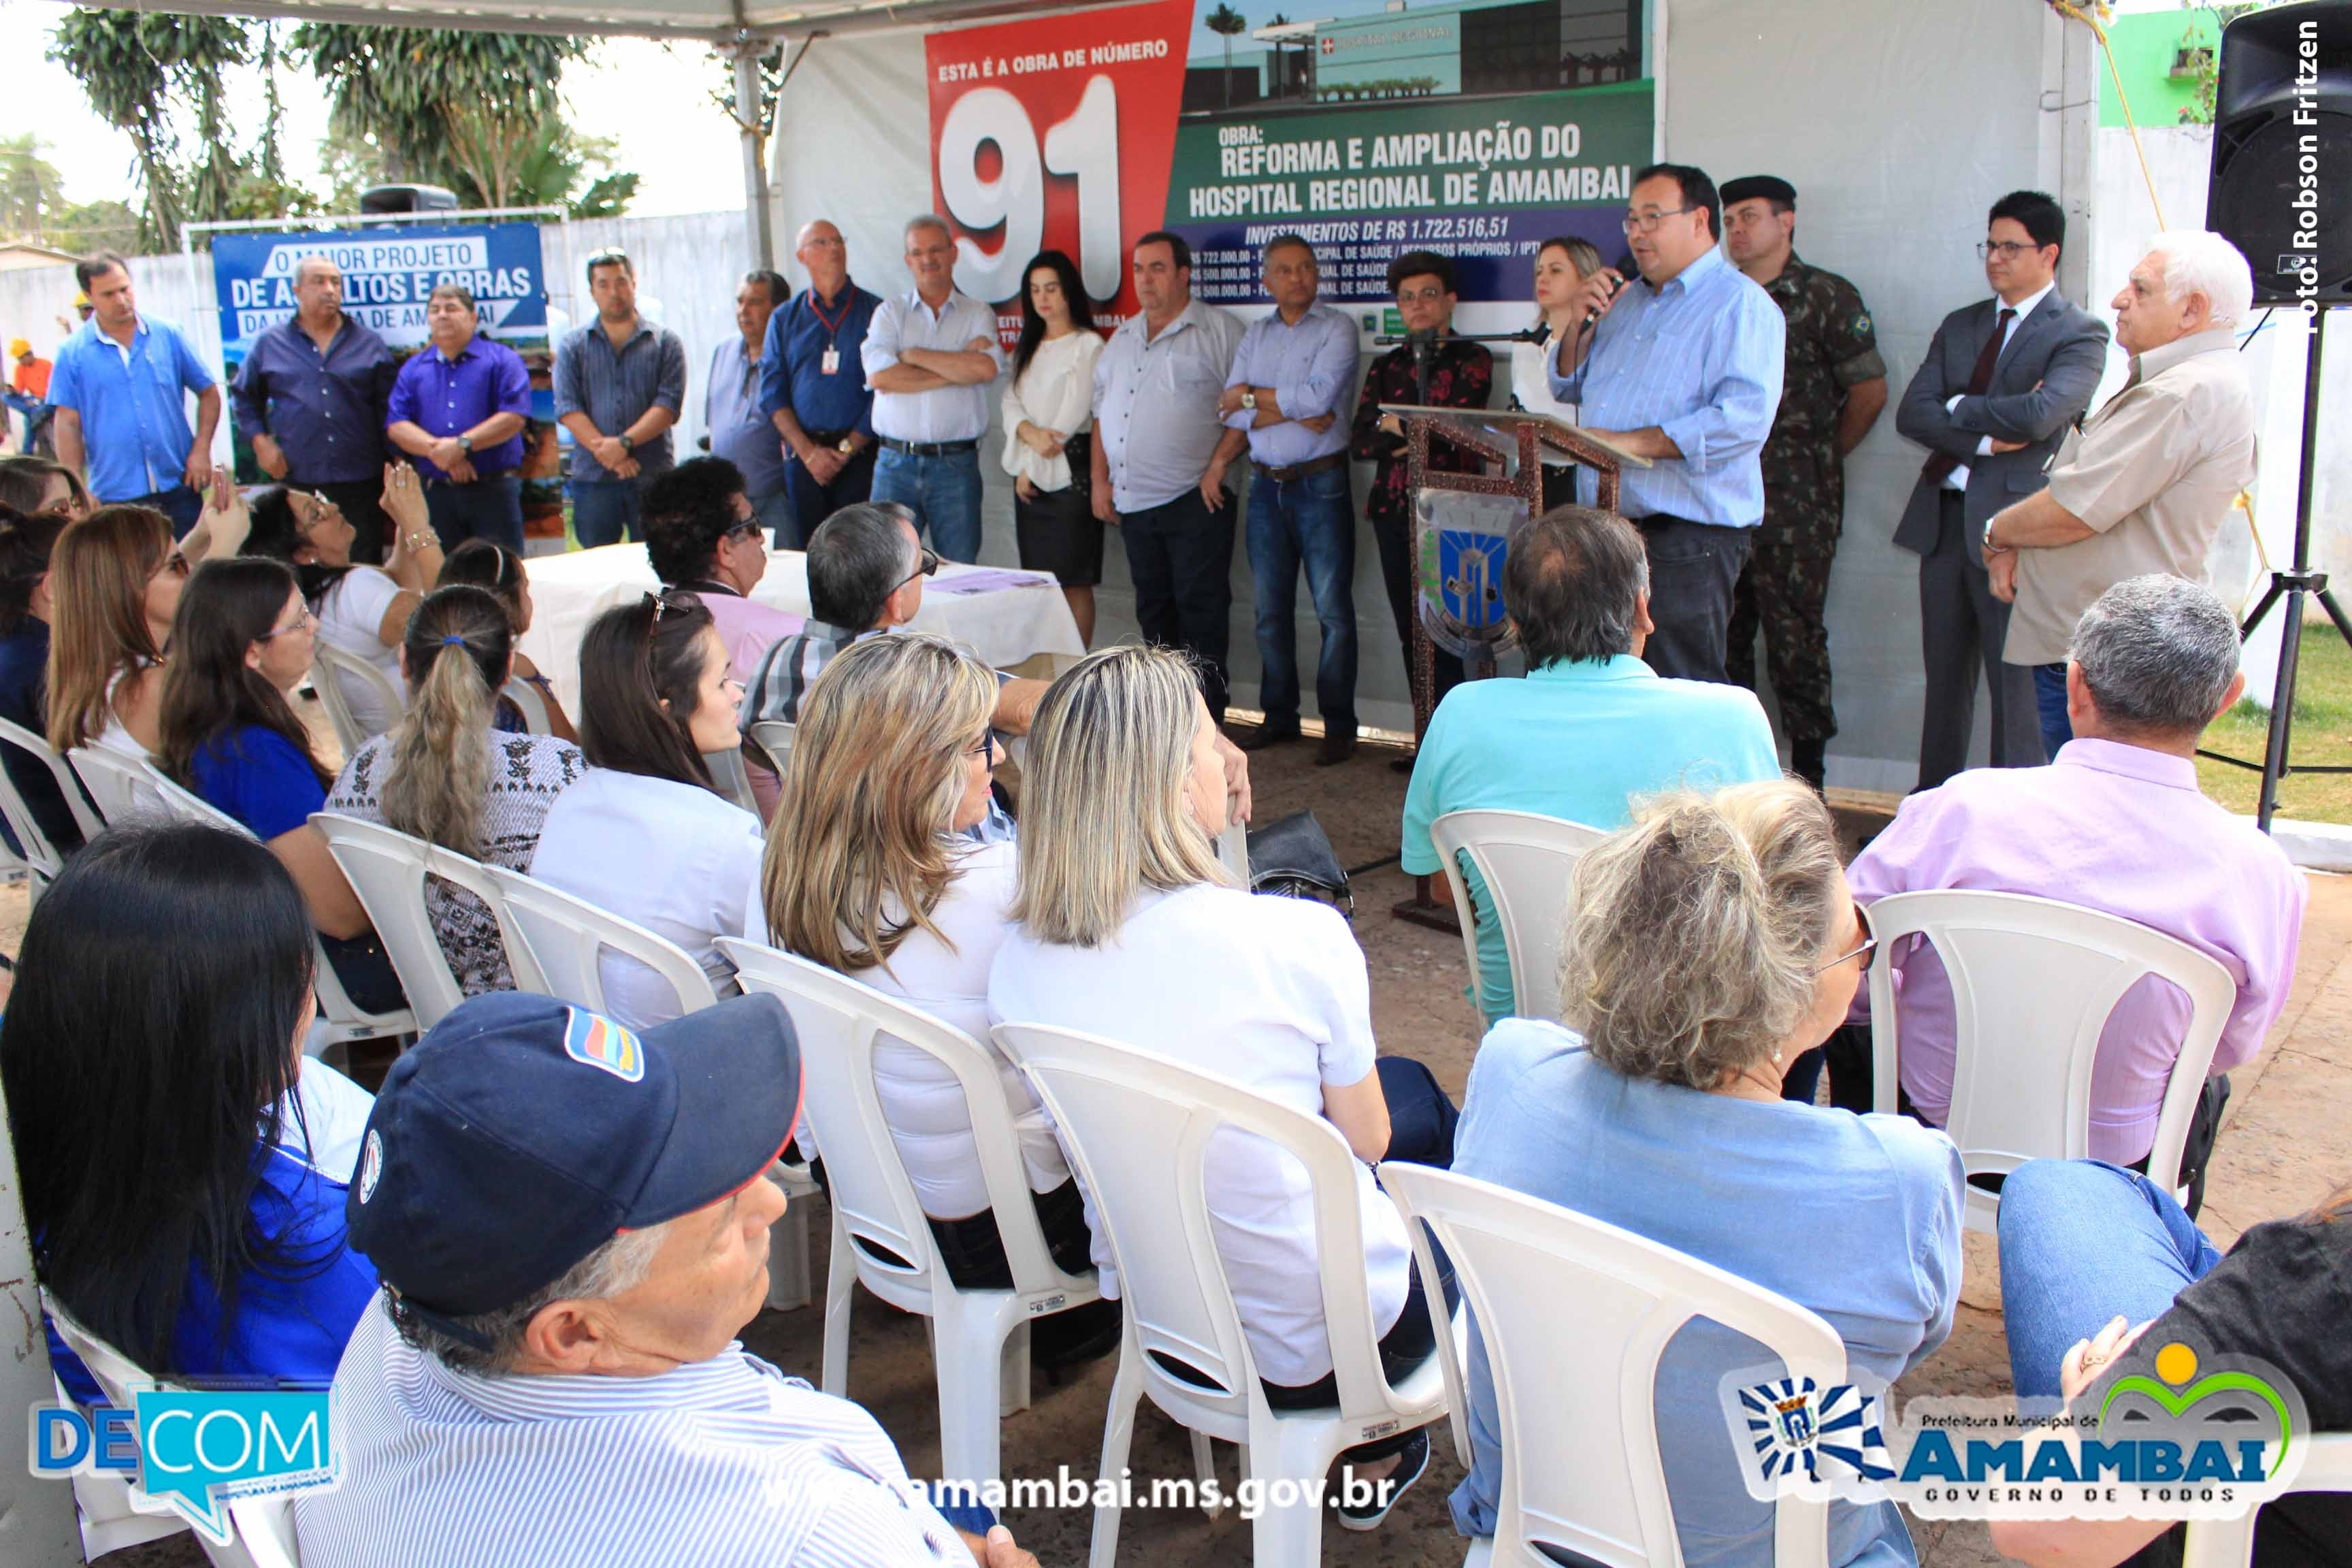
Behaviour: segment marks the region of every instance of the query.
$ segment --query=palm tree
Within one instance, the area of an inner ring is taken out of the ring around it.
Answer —
[[[1223,39],[1223,84],[1224,107],[1231,108],[1232,41],[1234,37],[1246,31],[1249,26],[1245,17],[1224,0],[1221,0],[1216,9],[1205,16],[1203,26]]]
[[[31,132],[0,141],[0,236],[39,237],[67,205],[58,171],[41,155],[46,147]]]

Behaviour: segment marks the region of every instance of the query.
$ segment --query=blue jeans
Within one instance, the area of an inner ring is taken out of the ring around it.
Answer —
[[[1255,631],[1262,666],[1261,702],[1269,729],[1297,727],[1301,697],[1294,625],[1297,577],[1303,563],[1321,632],[1317,675],[1317,706],[1328,733],[1352,735],[1358,727],[1354,701],[1358,665],[1357,628],[1352,595],[1356,541],[1349,468],[1344,464],[1282,484],[1260,469],[1253,480],[1248,503],[1246,542],[1255,586]]]
[[[581,547],[591,548],[620,542],[625,537],[633,542],[642,539],[640,481],[634,479],[590,481],[572,479],[569,487],[573,510],[573,532]]]
[[[2039,724],[2046,758],[2054,763],[2060,747],[2074,738],[2067,712],[2066,678],[2067,663],[2063,662],[2032,667]]]
[[[2094,1336],[2119,1314],[2136,1325],[2162,1315],[2181,1289],[2210,1271],[2222,1258],[2168,1193],[2141,1175],[2100,1161],[2032,1160],[2005,1178],[1999,1215],[2001,1294],[2016,1394],[2021,1399],[2059,1397],[2061,1363],[2075,1342]]]
[[[875,462],[870,500],[902,504],[914,510],[919,536],[928,530],[933,548],[947,560],[967,563],[976,560],[982,540],[982,481],[977,449],[930,457],[908,455],[883,447]]]
[[[183,539],[191,531],[201,515],[203,499],[195,489],[181,484],[152,493],[131,499],[119,504],[137,505],[163,512],[170,520],[174,539]]]
[[[524,545],[524,528],[520,499],[520,478],[517,472],[484,476],[466,485],[442,480],[426,481],[425,499],[433,530],[446,552],[472,538],[490,540],[521,555]]]

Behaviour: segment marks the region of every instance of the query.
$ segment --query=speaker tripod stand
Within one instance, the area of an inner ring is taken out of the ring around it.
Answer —
[[[2330,589],[2327,573],[2313,569],[2310,557],[2324,330],[2327,314],[2326,307],[2311,320],[2306,353],[2306,381],[2302,417],[2297,500],[2292,556],[2288,569],[2271,571],[2268,588],[2242,625],[2242,637],[2250,637],[2270,611],[2283,604],[2285,617],[2263,758],[2258,763],[2200,748],[2200,756],[2261,773],[2257,816],[2259,828],[2269,833],[2275,812],[2279,782],[2294,771],[2290,760],[2294,703],[2299,675],[2299,655],[2306,598],[2317,601],[2348,647],[2352,649],[2352,623]],[[2352,765],[2310,763],[2304,773],[2352,773]]]

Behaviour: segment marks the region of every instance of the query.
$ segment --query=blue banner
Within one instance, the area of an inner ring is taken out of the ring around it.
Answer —
[[[260,332],[295,313],[294,279],[302,258],[323,255],[335,262],[344,276],[343,311],[373,330],[395,350],[421,347],[426,341],[425,305],[434,287],[453,280],[471,289],[480,311],[480,329],[517,350],[547,344],[547,300],[540,231],[532,223],[489,225],[405,225],[346,231],[300,231],[218,235],[211,248],[225,360],[232,374]]]

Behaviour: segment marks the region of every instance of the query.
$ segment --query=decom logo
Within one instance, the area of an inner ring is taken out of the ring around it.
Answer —
[[[137,1389],[131,1410],[105,1405],[86,1412],[71,1406],[35,1406],[31,1412],[31,1470],[37,1477],[63,1479],[84,1473],[137,1479],[133,1494],[167,1506],[214,1542],[226,1545],[233,1537],[227,1505],[240,1499],[320,1489],[333,1484],[341,1468],[331,1436],[331,1390],[197,1390]]]
[[[1760,1379],[1754,1368],[1724,1380],[1724,1405],[1754,1496],[1900,1501],[1920,1518],[2233,1518],[2289,1489],[2302,1464],[2309,1427],[2299,1391],[2266,1363],[2210,1354],[2179,1340],[2160,1345],[2152,1360],[2154,1375],[2135,1371],[2092,1388],[2074,1406],[1922,1395],[1906,1402],[1897,1420],[1883,1420],[1884,1393]]]

